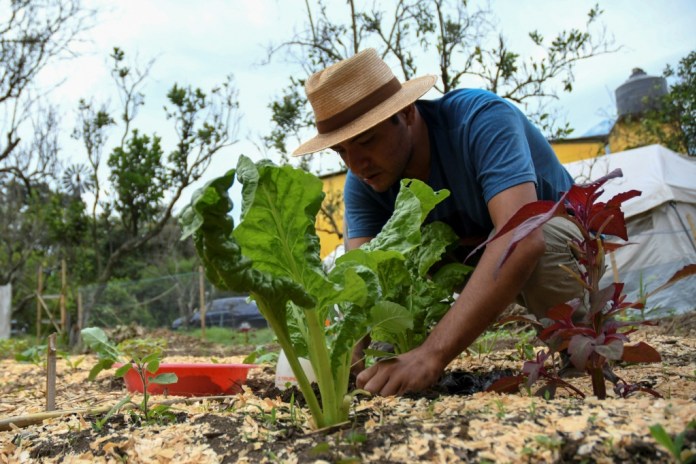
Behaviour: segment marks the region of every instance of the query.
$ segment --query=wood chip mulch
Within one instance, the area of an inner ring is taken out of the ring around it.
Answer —
[[[242,393],[222,400],[203,400],[192,404],[174,403],[175,421],[164,425],[140,425],[127,411],[113,416],[99,432],[94,430],[95,417],[88,414],[74,414],[0,432],[0,462],[131,463],[246,463],[269,462],[293,463],[318,462],[340,463],[361,462],[389,463],[528,462],[674,462],[672,455],[650,435],[649,427],[660,423],[671,436],[684,433],[683,458],[696,451],[696,431],[687,430],[687,424],[696,418],[696,338],[648,331],[632,336],[632,341],[645,340],[658,349],[663,358],[662,364],[619,366],[614,371],[629,382],[641,382],[660,392],[662,399],[639,392],[624,400],[612,394],[603,402],[591,396],[589,378],[570,379],[571,383],[589,395],[585,400],[562,393],[550,400],[524,393],[503,395],[481,392],[470,395],[410,395],[406,397],[356,397],[349,422],[327,430],[312,430],[308,411],[297,401],[273,393],[273,368],[252,369],[248,384]],[[109,372],[101,372],[96,382],[87,382],[87,375],[96,358],[89,355],[77,366],[70,366],[64,359],[58,362],[57,410],[111,406],[126,395],[125,386]],[[43,367],[0,359],[0,420],[44,411],[45,377]],[[479,356],[462,356],[450,365],[451,371],[481,372],[522,367],[513,350],[499,350]],[[210,357],[176,356],[166,357],[169,362],[210,362]],[[217,357],[217,362],[241,362],[242,356]],[[72,356],[72,364],[81,356]]]

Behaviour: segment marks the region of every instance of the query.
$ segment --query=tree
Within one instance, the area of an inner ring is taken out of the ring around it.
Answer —
[[[529,37],[536,49],[535,56],[524,57],[513,48],[503,34],[493,24],[493,12],[485,8],[471,6],[467,0],[398,0],[393,7],[386,7],[390,2],[376,2],[373,7],[359,10],[354,0],[347,0],[347,8],[341,11],[334,5],[329,13],[325,0],[305,0],[306,20],[302,30],[288,41],[269,47],[268,60],[283,51],[288,59],[299,65],[307,76],[337,61],[348,57],[367,47],[375,47],[387,62],[395,64],[404,80],[416,76],[420,63],[428,63],[428,70],[438,69],[439,81],[435,89],[443,93],[461,86],[464,78],[474,78],[480,86],[520,105],[531,119],[551,138],[561,138],[573,131],[566,123],[560,123],[547,106],[559,97],[559,91],[572,92],[574,80],[573,70],[576,63],[617,49],[598,23],[601,12],[597,5],[588,12],[585,28],[561,31],[549,41],[536,31],[529,32]],[[303,133],[315,124],[303,90],[304,79],[291,77],[282,95],[270,104],[274,129],[263,138],[267,148],[278,152],[282,162],[288,162],[288,144],[299,144]],[[324,208],[321,213],[329,224],[333,222],[328,209]],[[303,166],[309,166],[312,157],[303,157]]]
[[[696,51],[692,51],[685,57],[680,60],[676,71],[668,64],[662,75],[667,79],[675,79],[668,94],[661,98],[658,105],[639,116],[640,126],[638,137],[642,141],[647,140],[656,141],[679,153],[685,153],[691,156],[696,156]]]
[[[39,91],[35,85],[36,76],[50,63],[67,56],[69,47],[86,28],[93,13],[82,7],[80,0],[13,0],[7,5],[3,4],[0,26],[0,110],[4,117],[1,129],[4,135],[0,139],[0,183],[12,178],[18,178],[30,189],[32,181],[53,174],[57,158],[56,141],[57,120],[54,108],[41,103]]]
[[[80,121],[74,135],[83,142],[89,162],[89,182],[85,184],[95,199],[91,215],[91,245],[97,252],[95,263],[96,282],[103,286],[114,276],[132,278],[136,268],[145,269],[145,262],[139,258],[133,264],[128,260],[138,252],[144,252],[149,244],[158,237],[172,220],[174,208],[184,190],[201,177],[218,151],[236,142],[234,138],[238,127],[237,92],[231,77],[208,93],[196,88],[174,84],[167,94],[168,104],[164,109],[164,117],[173,123],[176,139],[168,141],[172,149],[165,153],[166,140],[156,134],[146,135],[135,127],[138,112],[145,102],[145,97],[141,90],[143,83],[148,75],[151,63],[143,69],[136,64],[128,64],[123,50],[115,48],[111,56],[113,65],[112,72],[120,98],[120,115],[113,117],[105,105],[99,106],[92,102],[82,101],[78,113]],[[115,130],[121,131],[114,146],[107,151],[109,133]],[[106,164],[110,172],[108,178],[100,180],[100,173],[103,167],[103,154],[108,152]],[[94,298],[98,301],[100,294],[98,290]]]
[[[80,0],[13,0],[0,3],[0,285],[13,284],[14,313],[34,295],[35,285],[29,285],[34,280],[25,274],[25,269],[38,259],[42,259],[49,246],[50,233],[45,222],[50,216],[50,210],[57,200],[50,184],[57,172],[59,147],[58,142],[59,121],[56,108],[45,103],[45,91],[36,85],[37,76],[51,63],[71,56],[68,50],[81,33],[88,29],[93,12],[83,7]]]

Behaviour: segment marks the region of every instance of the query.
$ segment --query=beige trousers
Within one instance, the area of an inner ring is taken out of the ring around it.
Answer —
[[[583,286],[558,265],[562,264],[578,273],[578,265],[568,244],[572,239],[581,240],[582,236],[576,225],[567,219],[560,217],[554,217],[542,227],[546,245],[546,252],[539,261],[532,274],[517,299],[517,303],[524,307],[539,319],[545,317],[547,310],[556,305],[583,296]]]

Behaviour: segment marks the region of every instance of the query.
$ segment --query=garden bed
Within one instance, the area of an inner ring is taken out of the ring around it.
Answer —
[[[172,404],[173,419],[167,424],[142,425],[125,410],[111,417],[98,432],[93,425],[100,415],[74,414],[0,432],[0,462],[250,462],[572,462],[673,462],[669,452],[650,435],[649,427],[659,423],[671,436],[685,431],[687,423],[696,417],[696,318],[692,315],[665,321],[659,327],[649,327],[631,337],[635,341],[646,340],[662,354],[663,363],[619,366],[614,371],[629,382],[639,382],[661,393],[662,399],[638,392],[623,400],[612,395],[602,402],[590,396],[592,390],[588,377],[569,380],[589,396],[584,401],[560,391],[555,400],[529,396],[525,393],[501,395],[470,390],[480,388],[505,369],[518,369],[521,365],[512,349],[499,349],[476,356],[462,356],[451,364],[447,373],[469,380],[467,394],[447,393],[442,388],[404,397],[356,397],[349,422],[326,430],[313,430],[299,392],[275,390],[272,366],[253,369],[243,393],[222,399]],[[116,403],[127,394],[121,379],[114,379],[111,371],[102,372],[94,383],[87,382],[87,374],[95,359],[89,356],[76,367],[61,359],[58,363],[57,410],[108,406]],[[3,359],[0,364],[3,374],[0,385],[0,419],[43,411],[45,379],[42,367]],[[171,362],[210,362],[210,355],[200,357],[172,355],[165,359]],[[684,432],[685,448],[696,451],[696,431]],[[217,362],[242,362],[242,356],[217,357]]]

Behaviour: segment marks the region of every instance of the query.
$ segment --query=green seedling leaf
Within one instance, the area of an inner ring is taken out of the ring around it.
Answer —
[[[131,400],[131,396],[127,395],[114,405],[109,410],[104,416],[103,418],[96,420],[94,424],[93,423],[93,428],[98,432],[102,430],[104,426],[112,416],[118,412],[121,408]]]
[[[149,383],[158,384],[173,384],[178,382],[178,376],[174,373],[163,373],[149,379]]]
[[[97,375],[103,370],[110,369],[115,361],[111,359],[101,359],[93,366],[88,375],[88,380],[92,381],[96,379]]]
[[[146,370],[152,374],[156,373],[159,368],[160,364],[160,359],[153,359],[146,363]]]
[[[663,446],[674,456],[676,451],[674,445],[674,443],[671,437],[660,423],[649,427],[650,432],[654,439]]]
[[[331,452],[331,446],[326,442],[321,442],[316,445],[310,450],[310,454],[317,455]]]
[[[126,375],[132,368],[134,368],[132,364],[131,363],[127,363],[121,366],[116,370],[114,375],[117,377],[122,377]]]

